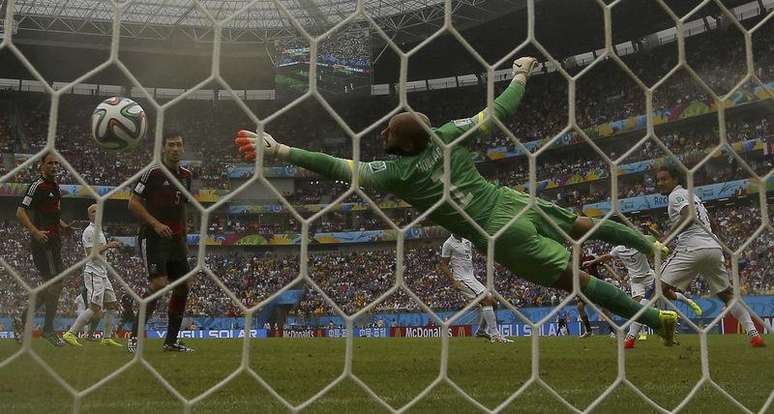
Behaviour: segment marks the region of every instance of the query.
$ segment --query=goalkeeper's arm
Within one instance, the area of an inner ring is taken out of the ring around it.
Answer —
[[[367,163],[360,163],[356,166],[353,160],[334,157],[324,153],[308,151],[279,143],[270,135],[264,132],[262,138],[264,145],[264,153],[278,159],[309,170],[331,179],[351,182],[353,173],[356,168],[360,179],[359,186],[370,187],[378,190],[382,189],[376,179],[372,180],[369,172]],[[239,150],[247,161],[256,157],[256,145],[259,141],[258,136],[254,131],[240,130],[235,141],[240,146]]]
[[[514,61],[512,71],[513,79],[507,88],[494,100],[493,107],[493,116],[501,120],[506,120],[513,116],[516,112],[524,95],[527,81],[532,71],[537,64],[537,60],[530,57],[524,57]],[[487,110],[485,109],[470,118],[452,121],[445,124],[439,128],[440,135],[444,137],[448,137],[447,142],[453,140],[469,130],[475,128],[477,133],[488,133],[492,131],[494,127],[494,123],[487,116]],[[464,140],[468,142],[478,134],[473,133]]]

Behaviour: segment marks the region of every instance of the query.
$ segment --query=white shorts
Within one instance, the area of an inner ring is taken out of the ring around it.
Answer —
[[[102,307],[104,302],[116,302],[116,296],[111,283],[107,276],[100,276],[88,271],[83,273],[83,275],[87,293],[86,298],[89,304],[95,304]]]
[[[459,289],[462,294],[469,299],[473,299],[477,297],[481,294],[486,291],[486,287],[479,281],[474,277],[460,277],[454,276],[455,280],[459,282]]]
[[[634,278],[630,280],[631,290],[631,297],[645,297],[653,290],[655,283],[655,279],[654,275],[650,275],[645,277],[639,278]]]
[[[693,280],[700,274],[708,282],[712,294],[716,294],[730,288],[729,276],[726,270],[722,249],[707,248],[690,251],[676,250],[669,256],[662,267],[661,277],[663,282],[681,290],[687,289]]]

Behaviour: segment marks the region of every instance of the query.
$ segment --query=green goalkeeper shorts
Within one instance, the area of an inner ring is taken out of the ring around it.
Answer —
[[[498,237],[495,244],[495,259],[517,275],[534,283],[544,286],[553,286],[563,271],[567,268],[571,255],[562,243],[567,239],[535,209],[527,210]],[[496,233],[526,207],[529,201],[529,195],[506,187],[502,187],[497,203],[490,216],[485,229],[490,234]],[[538,198],[535,205],[563,231],[569,234],[578,216],[574,212]]]

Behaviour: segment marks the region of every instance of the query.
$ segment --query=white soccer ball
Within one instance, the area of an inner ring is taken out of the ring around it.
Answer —
[[[131,99],[123,97],[112,97],[104,101],[97,106],[92,115],[92,137],[99,146],[108,150],[124,150],[137,146],[145,136],[147,129],[147,117],[142,107]]]

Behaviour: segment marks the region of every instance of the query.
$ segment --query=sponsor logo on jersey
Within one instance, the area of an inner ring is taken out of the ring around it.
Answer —
[[[454,120],[452,121],[455,126],[461,128],[472,124],[473,120],[470,118],[463,118],[465,119],[460,119]]]

